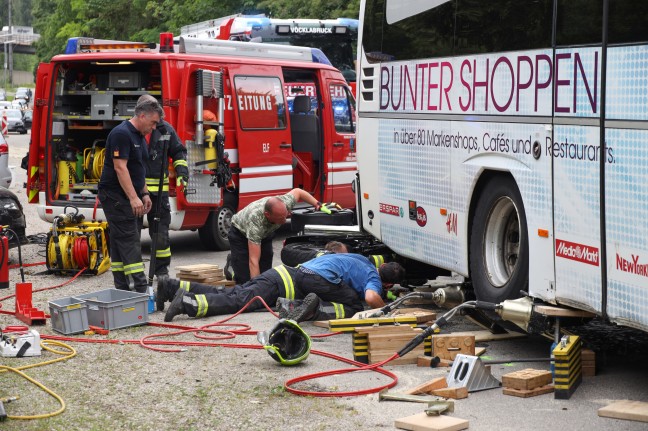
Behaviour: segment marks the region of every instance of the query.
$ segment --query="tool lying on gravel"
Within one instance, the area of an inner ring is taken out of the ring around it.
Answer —
[[[4,421],[7,417],[6,411],[5,411],[4,407],[4,403],[9,403],[13,401],[17,400],[20,398],[17,396],[14,396],[10,397],[0,398],[0,421]]]
[[[108,335],[110,331],[106,329],[97,326],[91,325],[88,326],[88,327],[90,331],[94,332],[95,334],[104,335]]]

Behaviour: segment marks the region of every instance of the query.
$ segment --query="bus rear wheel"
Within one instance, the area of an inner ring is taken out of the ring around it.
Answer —
[[[230,249],[228,235],[231,224],[231,220],[235,210],[226,205],[225,206],[218,208],[210,213],[205,223],[205,225],[198,230],[200,241],[207,250],[212,251],[222,251]]]
[[[478,300],[495,303],[499,303],[507,299],[517,298],[521,296],[520,291],[528,291],[529,261],[528,236],[525,212],[520,192],[512,177],[495,177],[483,187],[475,208],[470,238],[470,274],[475,294]]]

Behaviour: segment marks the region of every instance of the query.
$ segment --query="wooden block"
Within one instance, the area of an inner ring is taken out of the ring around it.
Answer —
[[[590,349],[586,349],[584,348],[582,349],[581,350],[581,361],[589,361],[587,360],[595,361],[595,356],[596,356],[594,351]]]
[[[413,431],[458,431],[468,429],[469,425],[469,421],[462,419],[444,415],[436,416],[428,416],[425,412],[410,416],[401,418],[395,420],[394,425],[397,428]]]
[[[475,347],[475,356],[480,356],[485,353],[486,349],[485,347]]]
[[[425,355],[424,355],[417,357],[417,366],[422,367],[431,367],[431,363],[433,359],[433,357]],[[437,365],[436,367],[449,367],[452,361],[444,359],[440,359],[440,361]]]
[[[394,311],[393,316],[415,316],[418,324],[423,323],[436,321],[437,313],[425,309],[419,308],[402,308]]]
[[[554,392],[554,387],[551,383],[550,385],[546,385],[529,390],[517,389],[505,387],[503,389],[503,394],[508,395],[525,398],[536,396],[548,393]]]
[[[475,335],[464,335],[456,336],[452,334],[439,334],[432,336],[433,355],[443,359],[448,359],[452,360],[459,354],[475,356]]]
[[[185,271],[189,272],[194,271],[201,271],[218,269],[221,268],[217,265],[213,264],[195,264],[191,265],[187,265],[175,267],[176,271]]]
[[[416,336],[421,330],[415,330],[411,328],[409,332],[373,333],[369,333],[367,337],[369,363],[372,364],[380,362],[390,357],[404,346]],[[417,356],[425,354],[423,343],[421,343],[403,357],[400,357],[390,362],[390,365],[417,364]]]
[[[592,366],[587,366],[582,364],[581,367],[581,375],[584,377],[594,377],[596,374],[595,366],[591,365]]]
[[[354,331],[361,334],[377,334],[400,333],[413,333],[415,329],[411,326],[407,325],[390,325],[386,326],[376,326],[358,327],[354,328]]]
[[[459,399],[463,399],[468,397],[468,391],[467,387],[463,386],[464,387],[459,387],[436,389],[432,391],[433,396],[434,395],[446,398]]]
[[[429,393],[436,389],[440,389],[447,388],[447,382],[445,377],[439,377],[434,379],[433,379],[411,389],[404,391],[405,394],[410,394],[412,395]]]
[[[648,422],[648,403],[644,402],[627,400],[618,400],[607,406],[603,407],[598,410],[598,416],[603,417],[607,417],[619,419],[632,420],[643,422]]]
[[[582,310],[576,310],[546,305],[535,305],[533,311],[546,316],[571,317],[593,317],[597,316],[594,313]]]
[[[553,380],[551,372],[546,370],[525,369],[505,374],[502,377],[502,385],[507,388],[522,390],[530,390],[550,384]]]

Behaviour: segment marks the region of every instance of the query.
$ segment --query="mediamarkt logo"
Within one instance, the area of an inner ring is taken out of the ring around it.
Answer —
[[[599,266],[599,258],[600,254],[598,248],[572,242],[556,239],[556,256],[565,258],[596,266]]]

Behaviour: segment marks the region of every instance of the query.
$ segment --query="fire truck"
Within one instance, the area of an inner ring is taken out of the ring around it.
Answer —
[[[162,104],[166,119],[176,130],[188,153],[189,179],[185,189],[176,185],[175,174],[170,165],[171,230],[198,230],[201,242],[209,250],[223,250],[229,247],[227,237],[231,216],[251,202],[262,197],[285,193],[295,187],[304,188],[322,202],[334,201],[346,207],[354,207],[355,198],[350,185],[356,170],[355,151],[355,100],[345,79],[319,50],[311,48],[178,37],[166,33],[161,35],[159,44],[93,40],[86,38],[70,38],[65,52],[38,66],[34,104],[34,116],[28,163],[28,202],[38,205],[39,217],[50,222],[70,205],[75,206],[88,220],[105,218],[96,196],[105,154],[105,141],[111,129],[132,116],[137,99],[144,94],[154,95]]]
[[[356,82],[355,53],[358,35],[358,19],[342,18],[324,20],[310,19],[280,19],[270,18],[264,15],[246,15],[238,14],[205,21],[181,27],[181,36],[186,37],[280,44],[313,47],[322,50],[333,65],[340,70],[354,91]]]

